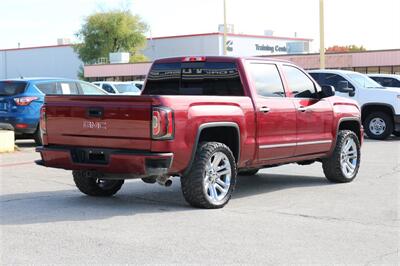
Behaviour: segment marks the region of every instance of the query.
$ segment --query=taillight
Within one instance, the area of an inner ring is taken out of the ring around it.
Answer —
[[[46,122],[46,107],[44,106],[43,105],[40,111],[40,128],[42,133],[45,134],[47,129]]]
[[[153,107],[152,114],[152,138],[155,139],[172,139],[174,136],[174,119],[173,112],[170,108],[164,107]]]
[[[197,56],[193,57],[186,57],[181,60],[184,62],[204,62],[206,61],[206,57],[204,56]]]
[[[38,97],[17,97],[19,98],[14,98],[14,103],[15,101],[16,105],[21,106],[26,106],[28,105],[33,101],[38,99]]]

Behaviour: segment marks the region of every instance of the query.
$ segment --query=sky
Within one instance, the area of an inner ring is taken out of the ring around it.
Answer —
[[[19,42],[21,47],[43,46],[56,44],[58,38],[69,38],[76,42],[75,34],[84,22],[85,17],[95,12],[121,8],[130,8],[131,12],[138,15],[149,25],[150,29],[146,36],[153,37],[214,32],[218,31],[218,24],[223,24],[223,0],[217,0],[41,0],[0,0],[0,49],[15,48]],[[370,50],[400,48],[400,0],[324,0],[325,6],[325,46],[340,45],[362,45]],[[265,30],[273,30],[275,36],[293,37],[296,33],[298,37],[315,39],[310,47],[313,52],[319,51],[319,0],[227,0],[227,22],[235,25],[235,33],[253,34],[262,35]]]

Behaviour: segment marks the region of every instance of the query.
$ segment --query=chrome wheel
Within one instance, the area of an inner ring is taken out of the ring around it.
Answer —
[[[381,118],[380,117],[376,117],[372,119],[371,120],[369,124],[369,130],[375,135],[380,135],[384,133],[386,129],[386,125],[385,121]]]
[[[352,138],[348,138],[342,147],[341,153],[340,155],[341,169],[346,178],[352,178],[354,174],[357,167],[358,159],[357,146],[355,142]]]
[[[208,162],[206,166],[203,182],[203,186],[205,194],[210,201],[216,203],[222,201],[228,193],[230,188],[232,171],[230,162],[227,156],[222,152],[215,152],[211,157]]]

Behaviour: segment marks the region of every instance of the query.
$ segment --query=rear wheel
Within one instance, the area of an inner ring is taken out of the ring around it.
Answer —
[[[113,195],[118,192],[124,183],[124,180],[111,180],[101,179],[99,174],[92,171],[73,171],[73,175],[74,181],[76,185],[81,192],[90,196],[105,197],[109,197]]]
[[[368,114],[364,121],[364,124],[363,124],[365,131],[369,138],[373,139],[382,140],[388,138],[393,131],[393,123],[391,118],[387,113],[383,112],[374,112],[369,114]]]
[[[336,144],[334,151],[331,156],[331,157],[323,159],[322,162],[323,170],[326,178],[332,182],[337,182],[341,183],[350,182],[355,178],[358,172],[360,164],[360,144],[357,135],[353,132],[349,130],[341,130],[338,134]]]
[[[43,141],[42,134],[40,127],[39,126],[33,136],[35,141],[36,145],[39,146],[43,145]]]
[[[235,159],[230,149],[224,144],[216,142],[200,142],[194,161],[194,162],[188,175],[181,177],[181,185],[183,194],[187,202],[191,205],[195,207],[211,209],[214,208],[221,208],[228,203],[234,189],[236,181],[236,166]]]

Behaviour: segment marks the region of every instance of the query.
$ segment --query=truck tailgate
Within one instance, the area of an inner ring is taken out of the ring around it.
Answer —
[[[56,145],[111,148],[118,149],[150,150],[151,146],[151,115],[152,97],[146,96],[80,96],[63,95],[61,96],[46,96],[45,104],[46,110],[46,122],[47,134],[46,139],[48,145]]]

